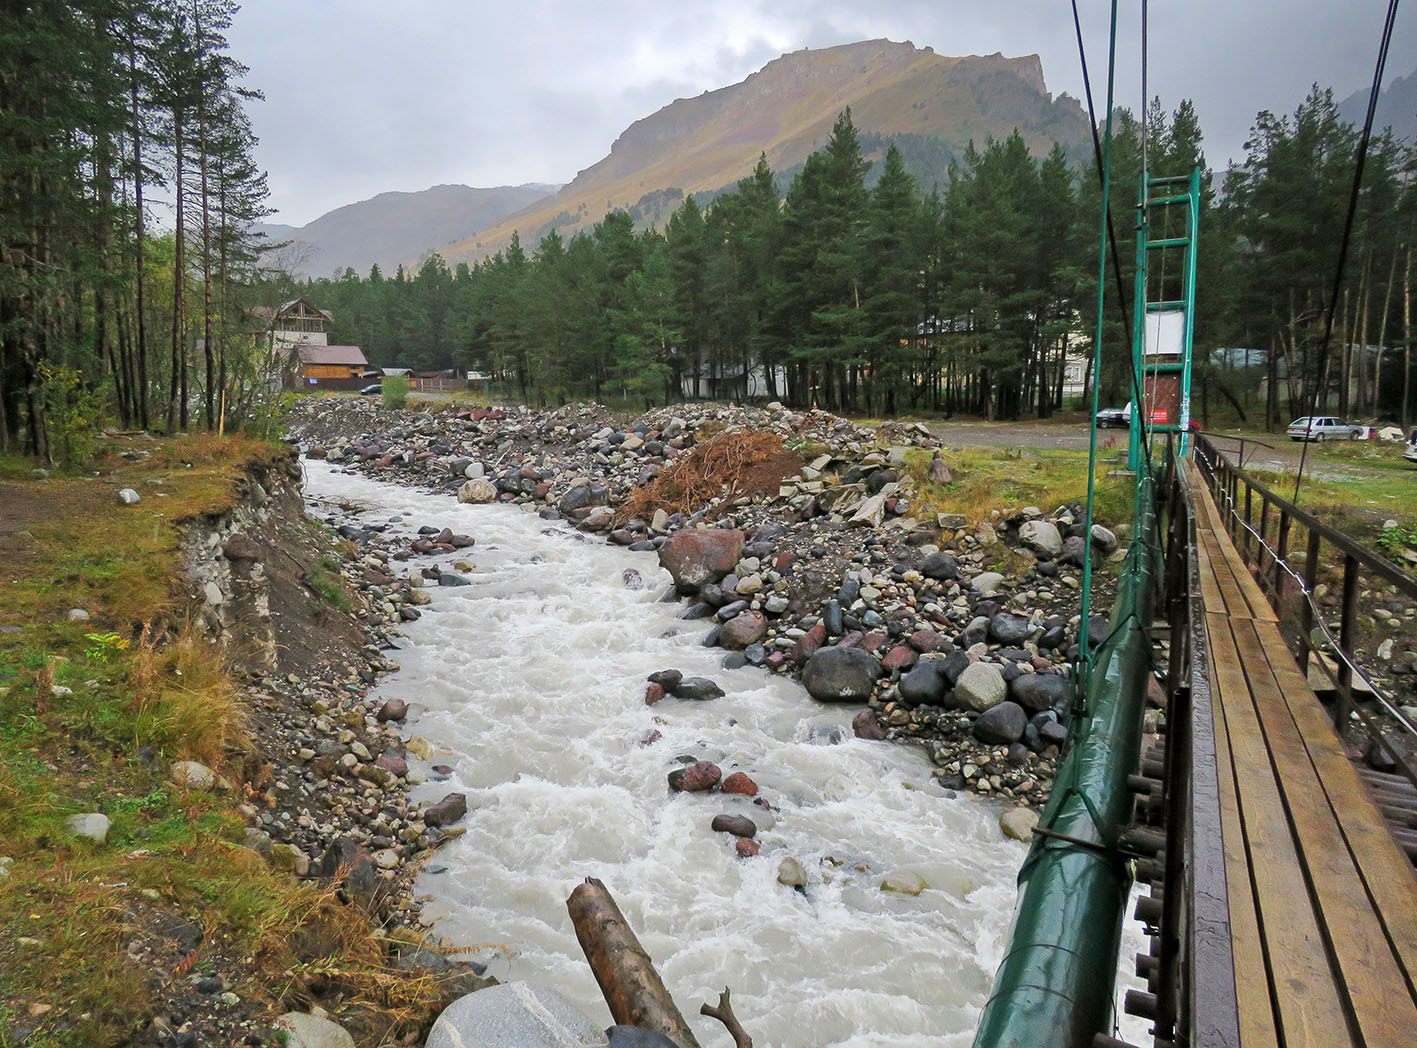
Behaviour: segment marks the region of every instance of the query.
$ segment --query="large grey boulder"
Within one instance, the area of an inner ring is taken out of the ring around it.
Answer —
[[[287,1036],[284,1043],[288,1048],[355,1048],[355,1043],[351,1035],[339,1025],[325,1018],[305,1013],[290,1012],[282,1015],[276,1020],[276,1030],[285,1032]]]
[[[1009,745],[1019,740],[1023,735],[1028,723],[1028,716],[1021,706],[1012,702],[1004,701],[985,711],[974,723],[972,729],[976,738],[989,745]]]
[[[68,816],[66,823],[69,832],[75,836],[102,843],[106,840],[111,824],[110,818],[100,813],[83,813]]]
[[[1041,712],[1060,706],[1066,701],[1069,691],[1069,682],[1067,678],[1055,673],[1034,673],[1020,675],[1010,683],[1011,699],[1026,709],[1033,712]]]
[[[519,981],[492,986],[460,998],[452,1003],[435,1022],[426,1041],[426,1048],[607,1048],[607,1036],[557,991],[537,984]]]
[[[478,504],[485,504],[495,502],[498,494],[496,487],[492,482],[484,477],[467,480],[458,490],[457,496],[459,503]]]
[[[856,648],[829,647],[821,649],[810,657],[802,673],[802,683],[810,695],[819,701],[862,702],[869,700],[880,671],[880,664],[872,654]]]
[[[1007,693],[1007,685],[998,666],[990,663],[976,662],[967,667],[961,674],[954,688],[955,697],[963,708],[984,712],[1004,701]]]
[[[1022,544],[1043,559],[1051,559],[1057,556],[1061,550],[1063,542],[1062,537],[1056,525],[1044,520],[1030,520],[1020,526],[1018,534]]]

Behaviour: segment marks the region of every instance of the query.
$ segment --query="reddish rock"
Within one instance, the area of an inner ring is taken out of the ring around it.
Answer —
[[[722,781],[721,787],[722,793],[737,794],[748,796],[756,796],[759,791],[757,784],[743,772],[734,772]]]
[[[790,571],[795,560],[795,554],[789,550],[784,550],[778,554],[774,561],[774,569],[780,573],[785,574]]]
[[[309,448],[306,454],[307,459],[325,459],[327,456],[327,448],[317,445]]]
[[[874,741],[881,741],[886,739],[886,732],[871,709],[861,710],[853,719],[852,726],[855,736],[862,739]]]
[[[889,638],[887,633],[881,630],[877,630],[868,633],[862,638],[858,646],[863,650],[871,652],[875,652],[887,643]]]
[[[735,850],[738,858],[743,859],[753,857],[759,854],[761,845],[755,840],[744,837],[740,837],[735,839]]]
[[[945,644],[945,640],[937,631],[926,629],[921,629],[912,634],[908,639],[908,643],[917,651],[921,653],[927,653],[939,650]]]
[[[672,771],[668,776],[668,783],[671,790],[678,792],[698,792],[710,790],[720,782],[722,772],[715,764],[702,760],[692,765]]]
[[[750,819],[745,816],[730,814],[720,814],[712,820],[711,829],[716,832],[726,832],[741,838],[750,838],[755,837],[757,830],[757,825]]]
[[[536,484],[533,494],[536,499],[544,499],[551,490],[551,483],[543,481]]]
[[[640,738],[639,745],[643,747],[649,746],[662,739],[662,734],[658,729],[653,729]]]
[[[762,612],[754,610],[740,613],[721,626],[719,636],[719,645],[726,650],[738,651],[762,640],[767,631],[768,623]]]
[[[862,631],[856,630],[847,630],[838,641],[837,646],[843,648],[854,648],[862,646],[862,641],[865,635]]]
[[[467,813],[467,803],[465,795],[461,793],[452,793],[447,795],[438,802],[425,808],[422,813],[425,824],[432,827],[442,827],[457,822]]]
[[[429,459],[437,457],[437,453],[430,451],[423,451],[415,454],[415,461],[425,461]]]
[[[377,465],[381,467],[388,467],[392,466],[393,460],[393,455],[385,454],[380,457],[377,462]]]
[[[788,656],[784,653],[780,651],[772,651],[767,657],[764,664],[770,669],[777,670],[786,666],[788,661]]]
[[[882,660],[882,667],[887,672],[900,669],[904,669],[914,665],[919,657],[916,650],[908,645],[902,644],[892,648]]]
[[[804,636],[799,639],[792,650],[792,659],[801,664],[824,645],[827,635],[825,624],[819,623],[809,629]]]
[[[680,589],[695,590],[707,583],[720,579],[731,571],[740,557],[745,543],[743,531],[735,529],[687,529],[679,531],[658,550],[660,565],[667,569]]]
[[[645,703],[647,706],[651,706],[660,701],[665,697],[665,690],[663,686],[655,682],[651,682],[646,686]]]
[[[374,761],[376,766],[393,775],[403,777],[407,775],[407,765],[405,757],[395,750],[387,750]]]
[[[382,704],[376,715],[376,719],[382,723],[393,721],[402,721],[406,718],[408,710],[407,702],[398,698],[390,698]]]

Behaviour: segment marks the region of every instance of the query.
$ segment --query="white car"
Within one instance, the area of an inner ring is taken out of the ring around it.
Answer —
[[[1357,439],[1362,431],[1362,427],[1353,426],[1336,417],[1330,416],[1315,416],[1298,418],[1288,426],[1286,432],[1290,439],[1296,441],[1308,439],[1312,441],[1322,441],[1326,439]]]
[[[1417,428],[1413,428],[1408,437],[1404,450],[1404,459],[1417,465]]]

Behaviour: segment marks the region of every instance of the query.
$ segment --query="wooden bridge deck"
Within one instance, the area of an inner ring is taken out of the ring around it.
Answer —
[[[1417,875],[1394,841],[1378,809],[1283,640],[1275,614],[1229,538],[1206,487],[1195,478],[1196,547],[1211,671],[1211,703],[1220,790],[1222,837],[1240,1035],[1243,1046],[1405,1048],[1417,1045]]]

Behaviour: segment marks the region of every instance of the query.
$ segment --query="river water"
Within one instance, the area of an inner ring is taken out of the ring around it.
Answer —
[[[946,797],[928,776],[932,766],[917,749],[854,739],[849,720],[857,708],[816,704],[796,682],[750,667],[721,670],[722,650],[701,646],[707,624],[677,621],[678,604],[658,601],[670,583],[653,554],[628,552],[513,507],[460,505],[451,498],[346,474],[323,462],[307,462],[307,495],[359,506],[362,520],[411,532],[425,524],[475,536],[477,546],[439,561],[471,560],[468,587],[435,588],[420,620],[406,625],[398,672],[382,680],[377,692],[413,703],[406,730],[435,744],[433,763],[453,766],[452,780],[416,788],[416,801],[459,790],[468,794],[467,834],[442,848],[417,884],[437,933],[473,951],[499,978],[541,981],[565,993],[596,1022],[611,1020],[575,938],[564,902],[586,875],[604,880],[705,1046],[727,1043],[722,1027],[697,1009],[731,986],[735,1012],[759,1046],[967,1046],[1003,950],[1025,846],[1000,837],[997,805],[972,797]],[[775,824],[760,828],[761,855],[739,861],[728,836],[708,829],[713,815],[736,810],[767,823],[745,797],[668,793],[665,777],[684,754],[752,775],[774,808]],[[715,679],[728,695],[717,701],[643,703],[645,677],[665,667]],[[929,886],[916,898],[881,891],[882,876],[898,868],[916,871]],[[800,861],[809,878],[802,893],[776,883],[777,866],[788,855]],[[639,572],[644,588],[627,587],[625,571]],[[650,746],[640,744],[652,729],[663,736]]]

